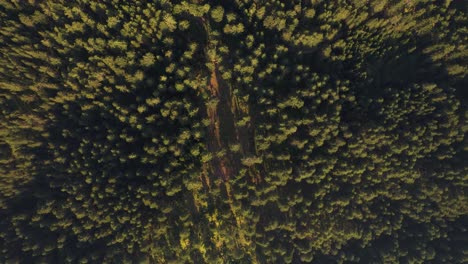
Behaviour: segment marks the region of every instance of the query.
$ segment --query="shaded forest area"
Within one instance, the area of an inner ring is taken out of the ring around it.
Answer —
[[[276,0],[94,1],[0,0],[0,263],[464,263],[468,263],[468,172],[467,7],[465,1],[393,0]]]

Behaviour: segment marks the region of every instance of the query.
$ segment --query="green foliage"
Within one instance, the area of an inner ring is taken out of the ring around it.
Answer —
[[[102,1],[0,1],[0,262],[10,263],[420,263],[466,263],[467,242],[466,227],[468,209],[467,188],[467,92],[466,10],[456,1],[264,1],[154,1],[150,2]]]

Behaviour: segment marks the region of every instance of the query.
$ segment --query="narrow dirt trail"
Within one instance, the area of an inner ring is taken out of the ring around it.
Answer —
[[[255,155],[254,130],[250,121],[248,124],[240,127],[235,124],[239,116],[250,116],[247,109],[242,110],[239,106],[239,98],[236,98],[231,92],[229,84],[221,78],[218,68],[215,63],[215,67],[211,74],[210,80],[207,86],[212,101],[216,101],[216,103],[208,103],[206,109],[208,117],[210,121],[208,128],[208,139],[207,146],[213,157],[210,164],[215,177],[220,178],[224,181],[228,181],[231,177],[236,175],[242,166],[241,161],[243,157]],[[235,145],[239,146],[239,151],[233,151],[229,148]]]
[[[216,179],[222,179],[225,183],[232,177],[237,175],[242,166],[241,161],[243,157],[254,155],[256,154],[253,126],[249,120],[248,125],[237,126],[237,119],[247,116],[250,117],[249,108],[247,104],[232,94],[230,85],[221,77],[216,56],[210,55],[206,50],[207,59],[211,61],[213,67],[209,81],[207,84],[206,89],[210,97],[206,103],[206,112],[209,123],[207,130],[207,149],[212,154],[212,159],[204,165],[205,170],[204,177],[205,177],[204,184],[209,187],[211,181],[210,176]],[[211,45],[211,26],[202,18],[200,22],[204,29],[207,35],[207,48],[216,51],[216,47]],[[239,148],[233,151],[232,147]]]
[[[229,86],[225,85],[220,85],[218,69],[215,69],[212,73],[208,87],[211,97],[217,101],[217,104],[212,104],[207,107],[207,112],[210,123],[208,127],[208,133],[209,137],[208,144],[208,148],[214,157],[211,161],[211,167],[213,168],[215,176],[220,178],[224,181],[228,181],[233,172],[234,165],[228,152],[230,142],[234,140],[238,140],[235,131],[235,121],[233,113],[231,111]],[[224,154],[218,156],[218,154],[224,152]]]

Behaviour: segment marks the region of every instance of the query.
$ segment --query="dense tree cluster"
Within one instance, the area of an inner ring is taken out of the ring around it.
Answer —
[[[93,1],[0,0],[0,262],[34,263],[465,263],[468,242],[467,153],[468,112],[467,105],[467,16],[463,1],[335,0],[256,1],[250,0],[123,1],[119,0]]]

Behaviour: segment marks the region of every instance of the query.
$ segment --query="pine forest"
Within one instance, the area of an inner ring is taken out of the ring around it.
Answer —
[[[294,263],[360,263],[447,264],[468,263],[468,2],[464,0],[59,0],[0,0],[0,263],[174,263],[241,263],[271,264]]]

